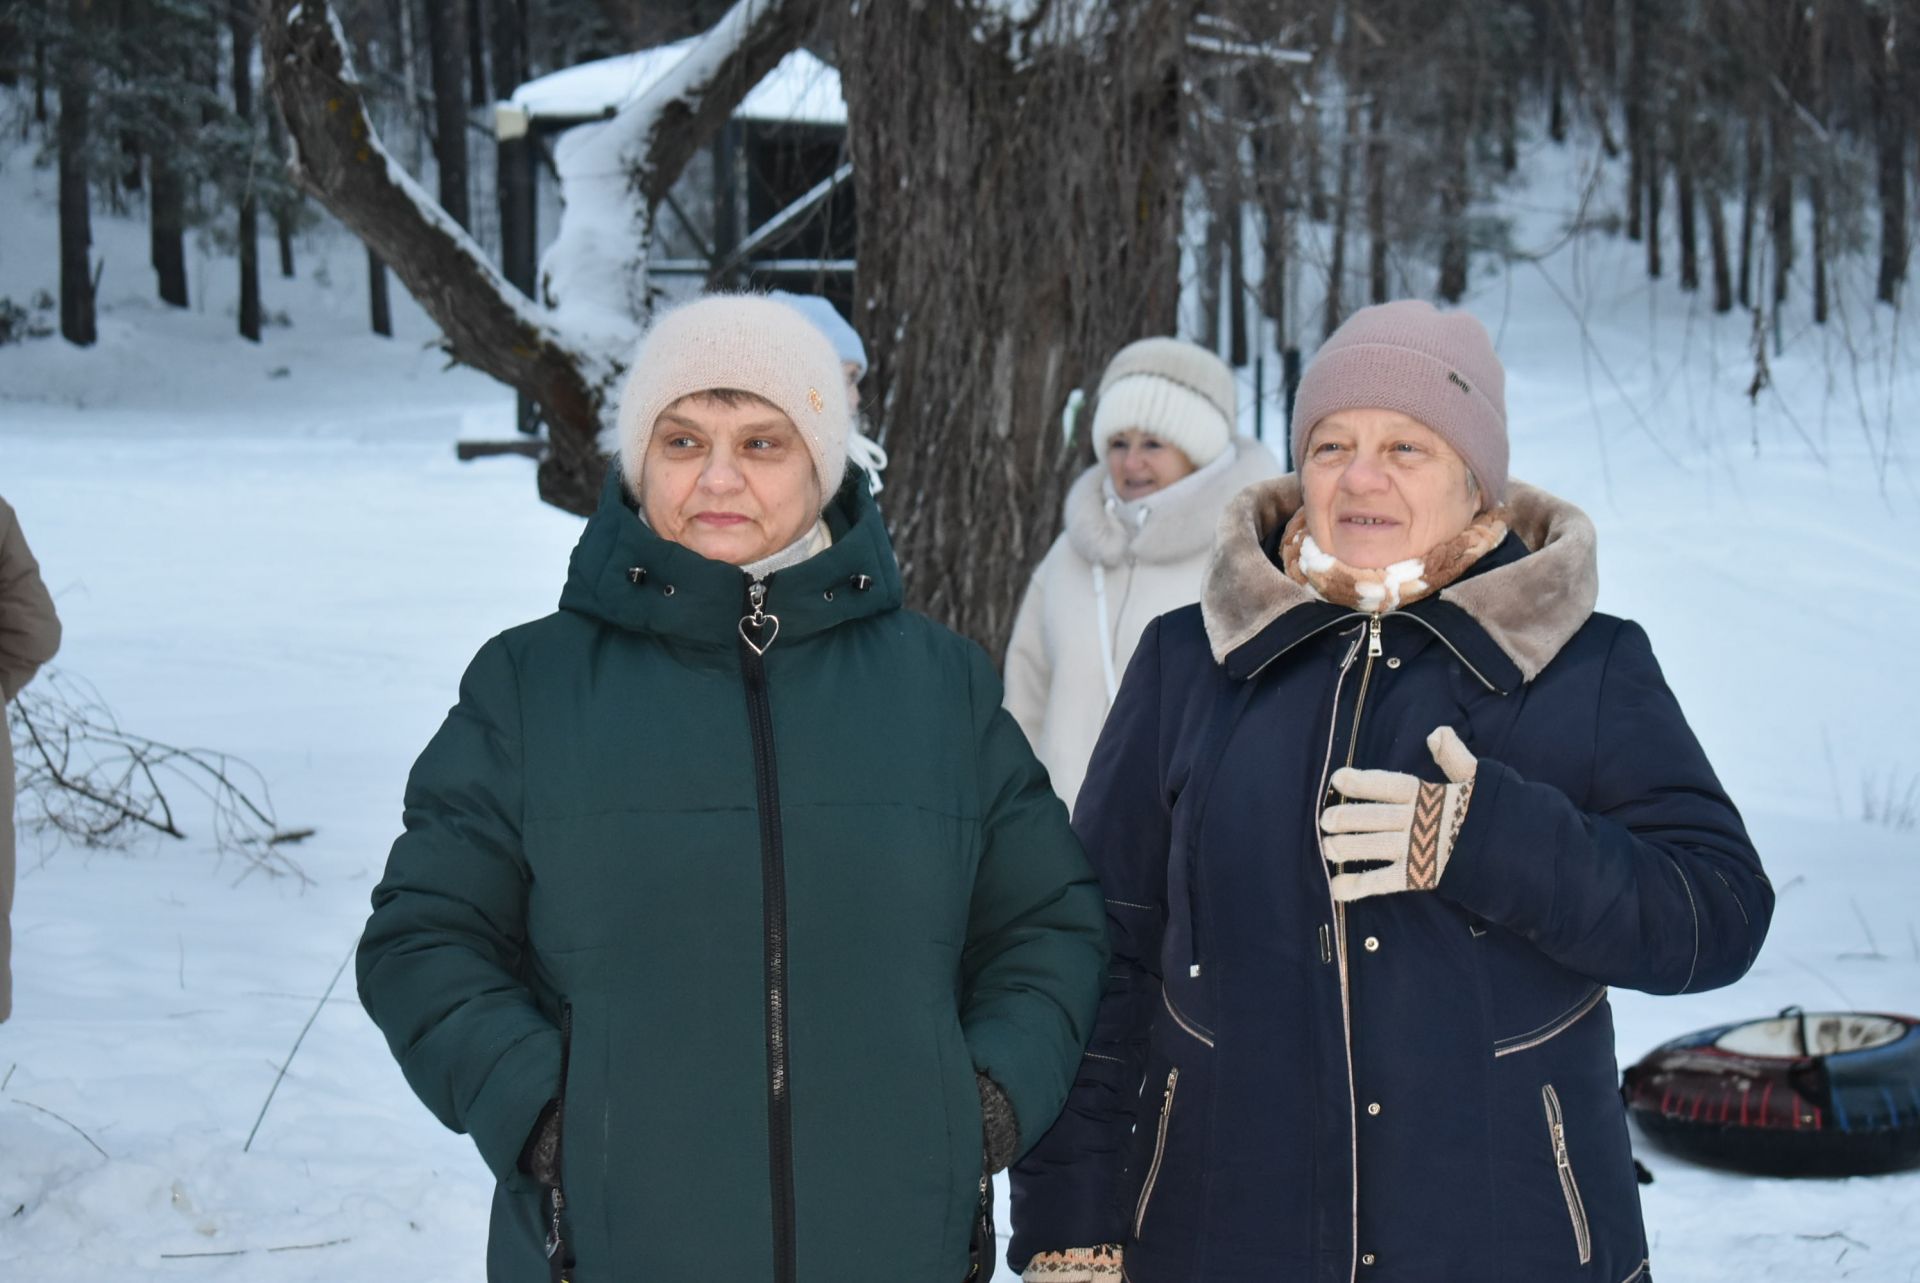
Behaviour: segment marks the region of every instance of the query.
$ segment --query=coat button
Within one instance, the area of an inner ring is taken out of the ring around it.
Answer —
[[[1382,1111],[1382,1106],[1377,1102],[1372,1102],[1367,1105],[1367,1113],[1371,1116],[1379,1116]]]
[[[1375,1254],[1367,1253],[1361,1256],[1361,1264],[1370,1266],[1374,1264],[1376,1260]]]
[[[1380,946],[1380,942],[1378,938],[1374,936],[1367,936],[1363,943],[1365,950],[1369,952],[1377,952]]]
[[[873,578],[865,574],[856,574],[849,579],[851,584],[857,591],[864,592],[870,590],[874,582]]]
[[[1402,662],[1400,658],[1396,657],[1389,657],[1386,662],[1388,669],[1398,669]]]

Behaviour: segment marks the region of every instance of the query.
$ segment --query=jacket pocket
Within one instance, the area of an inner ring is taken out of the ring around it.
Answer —
[[[1179,1077],[1179,1067],[1170,1068],[1166,1082],[1153,1151],[1137,1203],[1133,1226],[1133,1238],[1139,1239],[1164,1159]]]
[[[1592,1258],[1592,1244],[1590,1227],[1584,1204],[1571,1165],[1561,1102],[1554,1087],[1549,1083],[1542,1086],[1542,1097],[1557,1174],[1573,1230],[1580,1264],[1588,1265]]]

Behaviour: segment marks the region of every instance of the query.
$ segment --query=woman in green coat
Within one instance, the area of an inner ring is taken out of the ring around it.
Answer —
[[[416,1093],[446,1126],[469,1133],[497,1179],[487,1266],[490,1280],[728,1280],[732,1283],[959,1283],[971,1273],[984,1173],[1003,1166],[1046,1131],[1070,1087],[1103,982],[1104,916],[1097,884],[981,650],[903,606],[897,564],[862,480],[845,472],[846,390],[833,349],[794,308],[763,298],[717,295],[662,316],[638,352],[620,406],[621,461],[575,549],[558,612],[492,638],[467,669],[457,704],[412,770],[404,815],[358,956],[359,991]]]

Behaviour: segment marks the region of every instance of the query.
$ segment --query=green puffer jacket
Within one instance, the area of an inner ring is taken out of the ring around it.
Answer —
[[[558,612],[489,640],[465,674],[458,703],[414,767],[405,795],[405,833],[395,843],[357,959],[360,994],[417,1094],[448,1127],[470,1133],[497,1179],[488,1259],[490,1280],[542,1280],[552,1200],[515,1166],[542,1107],[561,1097],[565,1236],[581,1281],[726,1279],[733,1283],[961,1283],[983,1162],[978,1070],[1013,1103],[1024,1149],[1047,1130],[1070,1088],[1101,992],[1106,947],[1102,896],[1043,771],[1001,703],[1001,685],[980,649],[903,607],[897,563],[864,484],[851,480],[828,513],[834,546],[766,579],[764,657],[745,644],[746,575],[660,538],[637,519],[615,474],[575,550]]]

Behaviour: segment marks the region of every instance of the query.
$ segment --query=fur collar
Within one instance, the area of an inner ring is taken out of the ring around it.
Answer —
[[[1454,582],[1438,596],[1463,610],[1513,662],[1526,681],[1537,676],[1592,614],[1597,595],[1596,537],[1592,522],[1580,509],[1537,488],[1513,480],[1503,514],[1511,531],[1525,543],[1530,555]],[[1204,582],[1202,612],[1214,659],[1220,663],[1292,609],[1320,602],[1310,589],[1288,577],[1270,557],[1266,547],[1302,505],[1297,473],[1250,487],[1234,498],[1221,517],[1213,555]]]
[[[1105,463],[1097,463],[1074,482],[1065,501],[1065,530],[1070,546],[1086,563],[1114,568],[1129,559],[1150,564],[1177,562],[1206,553],[1214,539],[1220,513],[1239,490],[1277,475],[1280,465],[1265,445],[1249,437],[1235,437],[1222,457],[1152,496],[1134,502],[1120,501],[1107,493]]]

